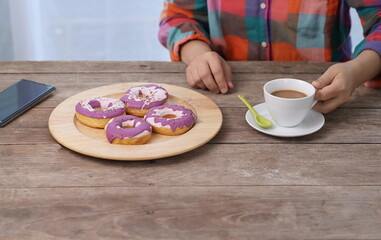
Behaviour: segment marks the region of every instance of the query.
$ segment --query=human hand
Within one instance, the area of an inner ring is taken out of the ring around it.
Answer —
[[[327,113],[332,111],[338,107],[346,103],[350,98],[353,92],[359,84],[358,81],[358,77],[352,66],[351,62],[344,63],[339,63],[332,66],[320,77],[316,80],[311,83],[317,90],[315,95],[315,99],[319,101],[317,103],[314,107],[315,110],[323,113]]]
[[[211,52],[206,52],[194,58],[189,64],[186,70],[186,75],[188,83],[193,87],[198,88],[204,89],[208,89],[215,93],[227,93],[229,89],[233,88],[231,68],[227,63],[220,55],[215,52],[209,51]]]
[[[346,103],[354,91],[357,87],[381,73],[381,58],[379,54],[372,50],[364,50],[354,59],[350,61],[333,65],[320,77],[311,84],[317,89],[315,96],[315,99],[319,101],[314,107],[315,110],[323,113],[327,113]]]
[[[192,40],[183,45],[181,49],[181,59],[184,63],[188,65],[186,72],[186,76],[188,83],[192,86],[196,88],[208,89],[215,93],[227,93],[229,89],[234,87],[232,80],[232,75],[230,66],[227,63],[220,55],[213,51],[208,44],[202,41],[198,40]]]

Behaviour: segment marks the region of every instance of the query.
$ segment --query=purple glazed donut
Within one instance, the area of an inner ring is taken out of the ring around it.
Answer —
[[[125,144],[132,145],[143,144],[147,142],[150,138],[152,133],[152,129],[151,125],[138,117],[129,115],[124,115],[111,119],[105,128],[107,138],[110,143],[119,144]]]
[[[76,118],[82,123],[88,126],[98,128],[104,128],[105,126],[111,118],[125,114],[125,109],[126,109],[125,105],[121,100],[107,97],[97,97],[88,99],[81,101],[75,106],[76,114]]]
[[[158,106],[165,104],[168,98],[168,93],[165,89],[160,86],[153,84],[148,84],[146,85],[136,86],[131,88],[126,92],[124,96],[122,96],[120,100],[126,103],[126,108],[127,114],[135,115],[136,116],[143,117],[150,108]]]
[[[196,121],[196,116],[192,110],[183,106],[177,105],[163,105],[157,107],[151,108],[147,113],[144,118],[153,128],[153,132],[154,131],[160,134],[169,135],[178,135],[184,133],[193,127]]]

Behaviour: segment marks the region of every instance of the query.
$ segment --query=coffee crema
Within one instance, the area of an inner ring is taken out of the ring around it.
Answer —
[[[307,94],[294,90],[279,90],[272,92],[271,95],[283,98],[302,98],[307,97]]]

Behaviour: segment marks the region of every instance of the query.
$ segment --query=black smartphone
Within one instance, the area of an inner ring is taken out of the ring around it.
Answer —
[[[40,83],[24,79],[22,79],[16,83],[6,89],[0,93],[0,127],[4,127],[8,123],[13,120],[18,116],[54,92],[55,87],[50,85]]]

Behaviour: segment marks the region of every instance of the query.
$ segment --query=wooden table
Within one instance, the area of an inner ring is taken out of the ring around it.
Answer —
[[[79,154],[59,145],[51,136],[48,129],[48,119],[53,109],[65,99],[77,93],[99,86],[132,81],[168,83],[188,87],[184,75],[185,66],[181,63],[157,62],[0,62],[0,91],[23,78],[54,85],[58,88],[55,94],[0,130],[0,239],[256,239],[381,239],[381,91],[359,87],[348,104],[325,116],[327,122],[322,129],[312,135],[296,138],[277,138],[260,133],[249,126],[243,117],[247,109],[237,98],[236,94],[244,94],[252,104],[263,103],[262,86],[268,80],[280,77],[293,77],[312,81],[325,71],[331,63],[231,62],[236,88],[228,95],[218,95],[202,90],[195,90],[207,96],[217,103],[223,114],[223,125],[216,137],[206,144],[190,152],[169,158],[146,161],[113,161],[94,158]]]

